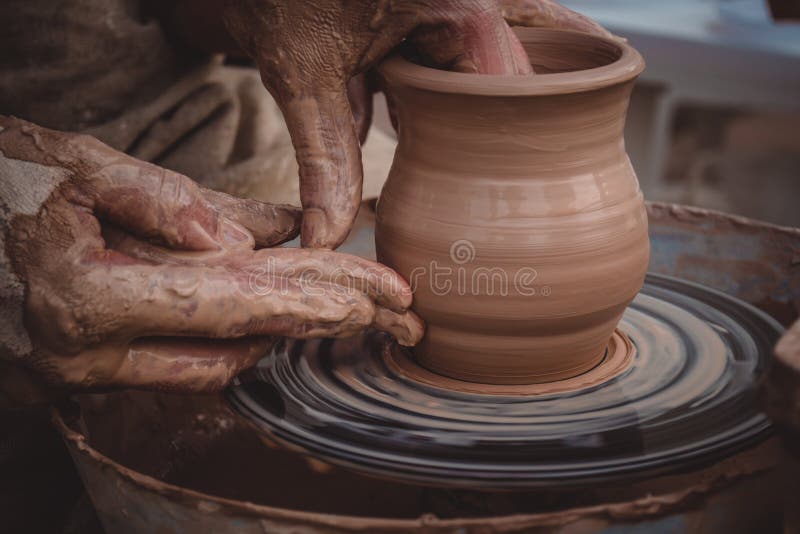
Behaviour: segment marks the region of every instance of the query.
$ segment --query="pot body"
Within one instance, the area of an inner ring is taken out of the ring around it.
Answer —
[[[530,383],[550,381],[578,375],[602,361],[606,345],[625,308],[643,284],[649,257],[648,229],[642,194],[624,147],[623,130],[633,79],[575,92],[527,95],[457,94],[414,86],[384,73],[398,110],[399,142],[393,165],[377,206],[376,247],[378,260],[404,276],[414,288],[414,309],[427,323],[426,335],[414,352],[421,364],[438,373],[463,380],[491,383]]]

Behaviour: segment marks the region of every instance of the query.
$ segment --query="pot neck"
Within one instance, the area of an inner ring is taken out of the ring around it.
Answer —
[[[392,88],[400,126],[398,155],[421,165],[452,170],[471,176],[501,171],[507,176],[529,177],[535,173],[562,174],[569,175],[628,160],[624,148],[623,133],[627,108],[633,81],[593,90],[568,94],[524,96],[498,96],[451,94],[404,86]]]

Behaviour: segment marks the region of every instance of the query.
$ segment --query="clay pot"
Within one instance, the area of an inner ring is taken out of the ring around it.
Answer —
[[[648,229],[642,194],[624,147],[623,130],[631,89],[645,62],[628,44],[580,33],[548,29],[519,29],[518,34],[538,75],[531,76],[502,76],[455,73],[426,68],[395,55],[379,69],[395,101],[399,123],[399,142],[394,162],[377,207],[376,247],[378,260],[400,272],[415,288],[414,310],[427,322],[427,333],[414,353],[422,365],[442,375],[475,382],[494,383],[531,383],[551,381],[578,375],[599,363],[621,315],[643,283],[649,256]]]

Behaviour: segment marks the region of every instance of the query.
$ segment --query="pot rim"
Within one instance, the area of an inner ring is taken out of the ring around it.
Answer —
[[[577,34],[584,38],[615,47],[620,51],[620,57],[611,63],[598,67],[568,72],[539,74],[534,76],[473,74],[440,70],[416,64],[395,53],[377,68],[388,83],[449,94],[495,96],[532,96],[579,93],[619,84],[633,80],[644,70],[645,62],[639,52],[623,40],[599,36],[577,31],[547,28],[514,27],[514,31],[524,44],[535,36],[549,35],[556,39],[560,35]]]

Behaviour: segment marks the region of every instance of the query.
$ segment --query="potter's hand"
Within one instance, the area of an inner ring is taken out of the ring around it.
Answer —
[[[299,209],[237,199],[201,188],[186,177],[128,157],[90,137],[50,131],[20,120],[0,117],[0,211],[3,227],[0,251],[0,320],[0,397],[27,396],[20,378],[24,376],[46,388],[53,385],[83,388],[126,386],[202,391],[218,390],[243,368],[253,364],[270,347],[270,336],[306,337],[348,335],[370,325],[389,331],[405,343],[415,343],[422,336],[420,321],[406,310],[411,300],[410,288],[393,272],[368,261],[331,252],[296,249],[252,250],[254,243],[268,247],[295,236],[299,225]]]
[[[531,68],[522,47],[503,19],[497,4],[492,0],[228,0],[225,17],[230,32],[257,62],[265,85],[279,104],[288,124],[299,162],[301,199],[303,207],[302,242],[304,246],[334,248],[345,239],[355,217],[361,200],[362,171],[357,126],[348,100],[347,85],[352,78],[377,62],[406,38],[430,61],[443,67],[461,71],[503,74],[529,73]]]
[[[590,18],[569,9],[552,0],[498,0],[504,17],[507,23],[512,26],[539,27],[545,27],[565,29],[583,32],[600,36],[614,38],[614,36]]]

